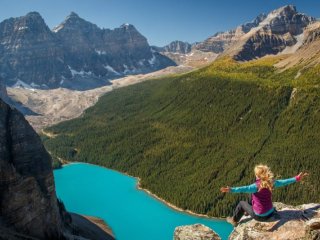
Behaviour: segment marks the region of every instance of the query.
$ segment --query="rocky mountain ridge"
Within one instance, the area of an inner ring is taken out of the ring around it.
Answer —
[[[198,43],[193,46],[193,49],[208,52],[212,52],[226,56],[231,56],[236,60],[249,60],[262,57],[269,54],[288,53],[295,52],[301,45],[304,37],[303,34],[306,27],[316,21],[316,19],[305,14],[297,12],[296,6],[288,5],[272,11],[268,14],[261,14],[258,16],[251,22],[242,25],[232,30],[224,32],[219,32],[202,42]]]
[[[310,30],[307,30],[309,26],[317,22],[316,18],[298,12],[295,6],[291,5],[286,5],[267,14],[260,14],[253,20],[228,31],[222,32],[218,32],[205,40],[194,44],[190,44],[179,41],[175,41],[163,47],[155,47],[153,48],[170,58],[178,64],[201,66],[205,65],[213,61],[220,56],[230,56],[239,61],[245,61],[263,57],[267,55],[286,54],[294,53],[303,45],[311,41],[317,34],[310,35]],[[202,62],[199,64],[194,64],[194,62]]]
[[[317,20],[302,13],[297,12],[296,7],[292,5],[289,5],[273,11],[267,15],[267,16],[257,27],[253,28],[239,39],[235,44],[225,51],[224,55],[232,56],[236,60],[249,60],[262,57],[270,54],[274,55],[283,52],[289,48],[294,48],[285,52],[287,53],[294,52],[301,44],[301,39],[303,36],[304,29],[310,24]],[[296,48],[292,47],[297,44]]]
[[[252,21],[239,26],[237,28],[224,32],[219,32],[210,37],[202,42],[198,43],[193,46],[193,49],[195,49],[206,52],[213,52],[218,54],[221,53],[227,49],[233,44],[239,40],[243,35],[249,32],[252,28],[256,27],[266,18],[266,14],[262,14],[258,16]]]
[[[175,53],[186,54],[191,52],[192,44],[190,44],[190,43],[177,40],[176,41],[172,41],[172,42],[168,44],[163,47],[155,47],[153,46],[154,49],[160,52],[168,52]]]
[[[151,49],[145,37],[141,35],[133,25],[125,24],[118,28],[112,30],[108,29],[102,29],[91,23],[81,18],[75,13],[71,13],[66,20],[51,31],[39,13],[31,12],[25,16],[7,19],[0,23],[0,70],[5,76],[6,84],[34,88],[77,87],[83,89],[107,84],[109,79],[130,74],[144,73],[157,70],[175,64],[168,58]]]

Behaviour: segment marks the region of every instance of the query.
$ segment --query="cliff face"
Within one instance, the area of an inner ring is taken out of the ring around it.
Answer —
[[[0,99],[0,196],[1,194],[0,203],[1,221],[5,227],[10,227],[18,232],[42,239],[60,239],[62,231],[62,224],[59,212],[55,191],[51,162],[51,158],[44,148],[38,136],[22,115],[16,110],[11,108]]]
[[[39,137],[20,112],[8,105],[0,98],[0,239],[21,240],[36,240],[43,239],[48,240],[71,239],[69,240],[80,239],[84,240],[89,239],[114,240],[114,238],[108,229],[101,228],[103,221],[99,219],[89,220],[80,215],[68,213],[65,208],[62,202],[57,200],[53,175],[51,158],[43,146]]]
[[[6,100],[7,98],[7,92],[6,87],[4,81],[0,75],[0,98],[3,98],[1,99]]]
[[[285,51],[288,53],[295,52],[302,43],[301,38],[305,28],[305,27],[317,20],[314,18],[298,12],[297,13],[296,6],[289,5],[273,11],[267,15],[267,17],[247,33],[240,37],[239,40],[229,47],[224,54],[232,56],[236,60],[249,60],[262,57],[269,54],[277,54]]]

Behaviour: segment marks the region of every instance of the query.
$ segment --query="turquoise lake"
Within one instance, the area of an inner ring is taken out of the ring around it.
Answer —
[[[232,231],[232,226],[225,221],[198,217],[174,210],[163,203],[150,196],[145,192],[136,188],[137,182],[136,178],[130,177],[115,171],[89,164],[76,163],[65,166],[61,169],[54,171],[57,195],[64,203],[68,211],[93,216],[99,217],[106,221],[113,231],[117,240],[172,240],[175,227],[178,226],[199,223],[209,226],[220,235],[225,240]]]

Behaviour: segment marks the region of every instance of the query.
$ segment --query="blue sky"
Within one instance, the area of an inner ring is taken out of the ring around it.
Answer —
[[[217,32],[231,29],[242,23],[252,20],[256,16],[261,13],[266,13],[281,6],[289,4],[293,4],[297,6],[298,11],[303,12],[315,17],[320,17],[320,1],[312,0],[293,0],[289,1],[285,0],[1,0],[0,17],[0,21],[10,17],[22,16],[31,11],[38,11],[43,17],[50,28],[59,24],[72,11],[76,12],[83,18],[98,25],[100,27],[112,29],[119,26],[124,23],[131,23],[146,37],[151,45],[162,46],[174,40],[179,40],[191,42],[201,41]]]

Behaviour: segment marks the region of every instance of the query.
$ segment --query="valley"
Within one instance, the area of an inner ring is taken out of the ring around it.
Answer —
[[[172,74],[177,74],[190,71],[194,68],[186,66],[178,66],[176,67],[170,67],[154,72],[146,74],[132,75],[117,79],[111,81],[111,85],[109,85],[89,90],[79,91],[65,88],[49,89],[50,90],[16,87],[17,88],[9,87],[7,88],[8,96],[16,103],[17,107],[22,105],[32,111],[35,114],[27,114],[26,118],[36,131],[39,132],[44,128],[63,121],[78,117],[82,114],[84,110],[93,105],[98,101],[99,97],[106,93],[118,88],[127,86],[144,81],[153,79]]]
[[[271,9],[263,6],[267,13],[252,11],[251,21],[233,24],[230,18],[249,13],[236,10],[233,16],[215,18],[217,22],[201,21],[186,12],[187,21],[175,11],[172,19],[161,16],[161,21],[153,20],[161,6],[149,6],[148,19],[141,11],[144,7],[128,4],[130,12],[121,4],[121,14],[110,12],[108,7],[119,2],[115,1],[107,6],[101,2],[95,8],[96,15],[86,9],[80,11],[82,18],[73,9],[62,22],[56,18],[54,28],[50,17],[47,22],[39,12],[33,10],[25,15],[18,14],[0,21],[0,146],[0,239],[15,236],[20,240],[31,239],[170,239],[181,240],[180,236],[205,234],[214,232],[202,225],[177,226],[184,224],[204,223],[215,229],[223,239],[235,240],[244,234],[255,234],[257,229],[262,231],[257,239],[271,239],[266,235],[280,239],[293,229],[300,232],[296,238],[320,237],[319,204],[305,204],[320,202],[319,190],[320,146],[320,19],[299,11],[293,4]],[[238,202],[247,198],[246,194],[232,194],[234,189],[222,186],[245,186],[265,179],[269,180],[270,189],[269,208],[278,207],[280,211],[272,216],[278,223],[267,222],[264,226],[270,228],[267,235],[260,219],[243,218],[237,227],[234,218],[223,219],[231,215]],[[266,164],[273,170],[276,179],[292,178],[292,182],[300,181],[299,172],[308,172],[300,183],[279,189],[273,188],[273,174],[267,172],[260,176],[252,171],[257,164]],[[132,23],[102,22],[109,17],[122,20],[144,19],[132,22],[155,38],[169,40],[166,45],[150,45],[148,40]],[[224,26],[224,30],[209,34],[200,41],[188,42],[202,28],[212,29]],[[201,8],[201,15],[208,10],[205,5],[195,4],[194,9],[181,5],[196,15],[195,9]],[[171,40],[180,29],[173,27],[177,24],[185,31],[181,40]],[[171,2],[164,9],[167,14],[175,3]],[[100,4],[106,8],[98,10]]]

